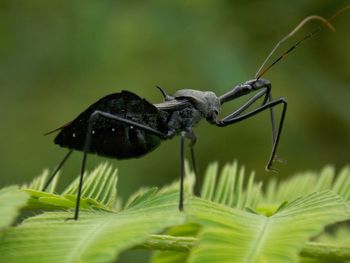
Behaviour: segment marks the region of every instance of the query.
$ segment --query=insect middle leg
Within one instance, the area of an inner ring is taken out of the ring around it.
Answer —
[[[195,134],[191,128],[186,134],[187,137],[190,141],[189,145],[191,157],[192,164],[192,168],[194,172],[196,180],[195,179],[194,193],[197,195],[201,194],[200,193],[200,182],[197,164],[195,154],[194,147],[196,143],[197,139],[196,135]]]
[[[182,211],[184,207],[183,203],[184,197],[184,183],[185,171],[184,167],[185,161],[185,147],[184,143],[186,138],[190,140],[189,146],[190,148],[192,164],[192,167],[196,177],[195,193],[199,193],[199,182],[197,169],[195,155],[194,150],[194,146],[196,142],[197,139],[191,127],[187,130],[181,132],[180,143],[180,187],[179,206],[179,210]]]

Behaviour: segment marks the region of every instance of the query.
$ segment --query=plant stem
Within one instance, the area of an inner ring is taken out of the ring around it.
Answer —
[[[143,248],[155,250],[170,251],[188,252],[189,251],[193,248],[198,240],[197,238],[193,237],[181,237],[177,236],[161,235],[151,235],[149,239],[144,243],[143,244],[136,247],[137,248]]]
[[[350,258],[350,247],[348,246],[341,246],[332,244],[313,242],[308,242],[302,250],[301,252],[301,256],[318,259],[325,260],[328,262],[342,261],[349,260]]]
[[[314,242],[307,242],[301,252],[301,256],[311,258],[322,260],[326,260],[330,262],[349,260],[350,258],[350,247],[346,246],[339,246],[331,244]],[[143,248],[155,250],[187,252],[191,250],[195,245],[197,243],[198,239],[194,237],[178,237],[166,235],[151,235],[149,239],[145,243],[135,248]]]

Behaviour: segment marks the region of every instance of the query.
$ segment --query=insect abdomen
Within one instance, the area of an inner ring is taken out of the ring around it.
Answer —
[[[159,146],[161,141],[160,138],[154,135],[148,134],[144,131],[126,126],[122,127],[112,128],[117,126],[115,125],[108,126],[110,127],[109,131],[98,129],[93,130],[91,145],[88,151],[90,153],[95,153],[99,155],[117,159],[138,158],[154,150]],[[84,151],[85,134],[78,132],[73,132],[61,131],[55,139],[55,143],[61,146],[81,151]]]
[[[88,124],[91,116],[95,111],[107,112],[122,118],[130,120],[143,125],[146,125],[160,132],[166,133],[167,127],[166,122],[165,113],[160,111],[154,106],[145,100],[130,92],[122,91],[124,92],[109,95],[101,99],[80,114],[74,121],[63,127],[55,139],[55,143],[63,147],[83,151],[85,142]],[[133,127],[132,125],[97,115],[93,123],[91,138],[91,143],[87,152],[118,159],[137,158],[142,156],[152,151],[158,147],[162,139],[155,135],[138,127]]]

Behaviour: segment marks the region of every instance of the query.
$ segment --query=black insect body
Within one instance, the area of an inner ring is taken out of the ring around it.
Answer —
[[[153,104],[131,92],[124,91],[106,96],[93,104],[70,123],[53,131],[60,131],[55,139],[55,143],[70,149],[68,153],[54,171],[45,186],[44,191],[74,150],[84,151],[74,219],[77,220],[79,215],[79,206],[87,157],[87,153],[94,153],[99,155],[118,159],[137,158],[149,153],[158,147],[163,140],[170,139],[176,135],[180,136],[180,191],[179,210],[183,209],[184,156],[184,143],[186,138],[190,141],[189,145],[191,152],[192,165],[196,174],[196,165],[194,151],[196,137],[193,128],[203,117],[210,123],[219,127],[225,127],[254,116],[265,110],[269,110],[270,114],[272,130],[272,151],[265,169],[272,170],[272,165],[275,160],[280,160],[275,156],[282,129],[287,107],[287,103],[284,98],[272,99],[271,92],[271,83],[267,80],[261,78],[267,71],[301,43],[320,31],[319,28],[299,41],[268,66],[263,67],[279,45],[291,36],[310,20],[314,19],[319,20],[332,29],[330,23],[324,18],[317,16],[311,16],[304,19],[294,30],[281,40],[277,44],[258,71],[255,78],[233,87],[229,92],[217,97],[214,92],[186,89],[177,91],[171,97],[163,89],[159,88],[163,95],[164,101],[158,104]],[[220,109],[223,104],[255,92],[242,106],[223,118],[219,118]],[[282,105],[282,109],[279,121],[276,126],[273,108],[278,105]],[[349,6],[337,12],[330,20],[331,20],[350,7]],[[261,104],[251,110],[251,106],[256,104],[259,100],[263,100]]]
[[[140,157],[150,152],[159,146],[162,139],[158,135],[167,133],[167,119],[168,113],[159,110],[147,101],[128,91],[121,91],[123,92],[108,95],[96,102],[83,112],[74,120],[62,129],[55,139],[55,143],[61,146],[80,151],[84,151],[85,140],[90,118],[92,123],[91,138],[90,146],[88,148],[87,152],[96,154],[112,158],[123,159]],[[106,117],[102,114],[110,114],[118,118],[131,121],[141,125],[146,125],[151,129],[159,131],[156,136],[156,134],[121,121]]]
[[[184,150],[184,139],[189,139],[193,167],[196,172],[194,149],[196,138],[193,128],[202,118],[219,127],[223,127],[246,119],[257,114],[265,109],[269,109],[281,103],[283,104],[283,110],[278,129],[276,130],[272,121],[274,140],[272,152],[267,168],[271,169],[283,123],[286,107],[285,99],[272,100],[270,95],[271,85],[269,81],[262,79],[248,81],[241,85],[237,85],[230,91],[218,98],[212,91],[202,91],[187,89],[177,91],[173,96],[166,94],[164,90],[160,88],[165,100],[158,104],[153,104],[131,92],[127,91],[108,95],[102,98],[85,110],[75,119],[61,128],[54,130],[59,132],[55,139],[55,143],[70,150],[48,181],[44,189],[48,186],[58,171],[74,150],[83,151],[84,153],[76,207],[74,219],[78,219],[79,211],[79,206],[87,155],[89,153],[94,153],[99,155],[117,159],[138,158],[152,151],[158,147],[162,140],[171,139],[176,135],[180,135],[181,145],[180,153],[181,167],[181,179],[179,209],[183,209]],[[218,115],[222,104],[254,91],[259,91],[241,107],[223,119],[219,119]],[[243,114],[249,106],[262,97],[263,101],[262,106]],[[271,110],[271,116],[273,121],[273,115]]]

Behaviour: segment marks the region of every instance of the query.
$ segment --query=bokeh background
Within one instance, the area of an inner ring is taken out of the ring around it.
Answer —
[[[238,83],[251,79],[276,42],[294,28],[299,21],[308,15],[315,14],[329,17],[337,10],[346,5],[348,1],[276,1],[214,1],[210,0],[176,1],[106,1],[88,0],[84,1],[38,0],[31,1],[0,0],[0,145],[1,149],[0,168],[0,186],[28,182],[45,168],[53,168],[67,151],[53,144],[53,136],[43,137],[44,133],[71,120],[92,103],[104,95],[126,89],[134,92],[154,103],[160,102],[162,98],[155,85],[163,86],[170,94],[182,88],[214,91],[219,96]],[[276,165],[280,171],[279,177],[283,178],[298,171],[319,169],[326,164],[334,164],[338,169],[349,163],[350,143],[350,33],[350,11],[332,22],[338,31],[334,33],[326,29],[305,43],[270,71],[265,77],[273,83],[273,97],[285,97],[289,102],[287,115],[278,153],[288,161],[287,165]],[[265,172],[264,168],[271,150],[271,134],[268,111],[244,122],[221,129],[202,121],[196,129],[198,140],[196,150],[200,173],[203,173],[207,164],[217,160],[222,164],[237,158],[249,170],[255,170],[261,180],[275,175]],[[178,178],[179,162],[179,139],[165,142],[155,151],[143,158],[122,161],[110,160],[120,171],[119,192],[124,198],[143,185],[162,185]],[[79,173],[82,154],[76,153],[63,169],[61,188]],[[319,22],[312,22],[280,48],[280,53],[317,26]],[[90,155],[88,164],[89,170],[107,159]],[[239,100],[223,107],[227,114],[245,101]]]

